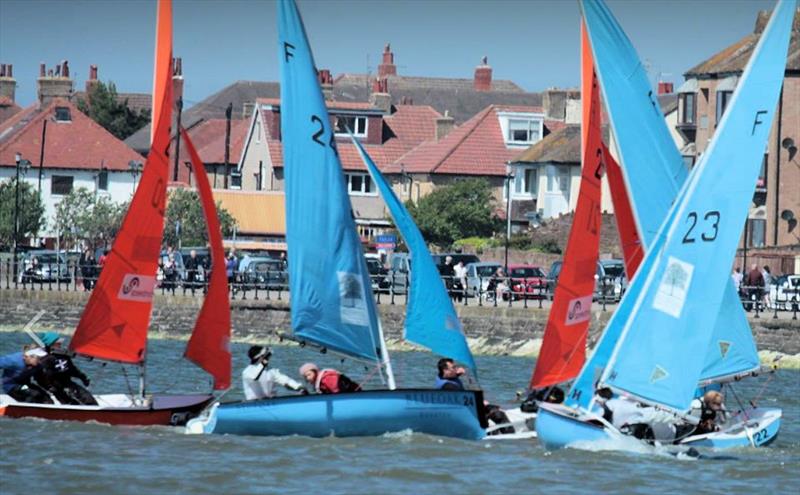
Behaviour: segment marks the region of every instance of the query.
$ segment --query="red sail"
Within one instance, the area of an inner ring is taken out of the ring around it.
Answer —
[[[156,279],[157,262],[160,254],[164,220],[172,102],[171,60],[172,56],[172,13],[170,0],[161,0],[158,6],[158,22],[156,46],[155,85],[160,99],[153,102],[154,130],[153,141],[139,184],[118,234],[107,257],[98,281],[86,306],[70,344],[71,351],[101,359],[132,363],[143,363],[145,358],[146,343]]]
[[[598,258],[601,221],[601,179],[603,171],[603,151],[598,84],[594,73],[592,55],[585,31],[582,25],[582,99],[584,107],[583,116],[583,163],[580,188],[573,221],[553,303],[545,329],[543,343],[530,384],[530,389],[538,389],[566,381],[576,376],[583,365],[585,358],[586,337],[591,316],[592,297],[594,292],[596,267]]]
[[[190,156],[199,194],[207,225],[211,260],[210,280],[207,294],[186,349],[184,356],[199,366],[214,377],[214,390],[223,390],[230,387],[232,370],[231,355],[229,344],[231,329],[231,316],[221,227],[205,168],[196,151],[186,131],[181,129],[183,140]]]
[[[620,166],[614,159],[607,147],[603,144],[603,151],[606,170],[620,241],[622,247],[626,272],[628,280],[632,280],[635,273],[645,254],[639,236]]]

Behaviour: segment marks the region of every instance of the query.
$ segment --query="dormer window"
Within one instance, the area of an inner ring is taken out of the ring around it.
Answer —
[[[528,146],[537,142],[543,138],[543,129],[544,115],[539,113],[505,112],[498,112],[501,128],[506,146],[513,147],[518,147]]]
[[[55,122],[71,122],[71,113],[69,107],[55,107]]]
[[[336,128],[335,133],[339,136],[348,136],[348,129],[357,137],[367,137],[367,118],[364,116],[336,116]]]

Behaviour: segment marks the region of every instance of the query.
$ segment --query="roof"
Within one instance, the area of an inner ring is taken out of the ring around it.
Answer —
[[[0,96],[0,124],[1,124],[23,109],[18,105],[10,98],[6,96]]]
[[[569,124],[547,136],[521,153],[512,160],[517,163],[581,163],[581,126],[577,124]]]
[[[285,236],[286,231],[285,222],[285,204],[283,192],[255,192],[231,190],[213,189],[213,195],[215,200],[233,216],[237,223],[237,232],[244,234],[279,235]]]
[[[135,112],[140,112],[145,111],[150,112],[152,108],[152,95],[147,93],[117,93],[115,100],[119,103],[124,103],[130,109]],[[79,99],[86,99],[88,94],[84,91],[78,91],[73,94],[72,100],[76,101]]]
[[[719,74],[734,73],[742,73],[750,58],[760,37],[769,14],[765,11],[761,11],[757,17],[755,32],[748,35],[717,53],[684,73],[685,77],[711,76]],[[800,7],[796,12],[787,56],[786,71],[800,71]]]
[[[659,106],[660,106],[663,115],[667,115],[672,112],[677,110],[678,106],[678,93],[670,93],[668,94],[664,94],[658,95]]]
[[[327,109],[338,110],[348,110],[371,111],[383,113],[381,109],[368,102],[360,102],[334,101],[328,100],[325,102]],[[258,98],[256,101],[258,104],[280,106],[280,98]]]
[[[506,163],[519,154],[519,148],[507,148],[498,117],[499,112],[526,112],[539,113],[543,112],[542,107],[490,105],[470,120],[452,130],[448,135],[438,141],[430,140],[417,147],[396,161],[387,169],[387,173],[399,173],[403,171],[410,173],[432,173],[443,174],[504,176],[506,172]],[[564,124],[545,121],[546,130],[549,126],[558,127]]]
[[[225,143],[226,119],[211,119],[202,122],[189,131],[190,137],[198,152],[199,157],[204,164],[219,163],[225,163]],[[244,140],[247,134],[249,121],[245,119],[231,120],[230,150],[229,163],[237,163],[242,152]]]
[[[188,129],[202,120],[221,119],[225,117],[225,111],[229,103],[233,105],[232,119],[241,119],[244,115],[244,107],[246,103],[253,103],[259,98],[276,98],[280,96],[279,82],[238,81],[229,85],[187,109],[181,114],[182,126]],[[150,137],[150,124],[126,139],[126,143],[134,149],[144,152],[149,151]]]
[[[45,141],[44,164],[45,168],[96,169],[104,167],[110,170],[127,171],[129,160],[142,161],[143,157],[87,116],[79,111],[76,105],[65,99],[55,98],[44,109],[35,104],[21,111],[0,126],[0,166],[15,166],[15,155],[17,151],[37,165],[41,150],[42,124],[45,119],[49,121]],[[71,122],[55,122],[55,107],[70,107]]]

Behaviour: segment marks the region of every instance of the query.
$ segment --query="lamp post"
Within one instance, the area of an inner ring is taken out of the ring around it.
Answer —
[[[132,193],[135,193],[136,187],[136,181],[137,177],[141,172],[143,168],[142,162],[138,161],[131,160],[128,164],[129,166],[129,170],[133,177],[133,188]]]
[[[19,232],[19,191],[20,171],[25,174],[31,163],[29,160],[23,159],[21,153],[17,152],[15,155],[16,173],[15,192],[14,226],[13,258],[14,270],[14,277],[16,282],[18,268],[17,263],[18,261],[17,256]]]
[[[511,232],[511,219],[510,215],[511,197],[511,182],[514,178],[514,170],[509,161],[506,165],[506,173],[505,177],[506,185],[506,219],[507,223],[506,228],[505,253],[504,269],[508,277],[508,258],[509,244]]]

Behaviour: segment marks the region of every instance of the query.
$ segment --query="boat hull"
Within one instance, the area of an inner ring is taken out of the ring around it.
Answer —
[[[781,426],[782,410],[775,408],[755,408],[747,411],[747,415],[739,414],[728,421],[729,426],[721,431],[708,434],[689,437],[680,442],[680,444],[695,447],[708,447],[716,449],[722,449],[751,446],[756,447],[767,446],[777,438]]]
[[[549,450],[559,449],[578,442],[588,442],[604,440],[612,438],[604,427],[589,423],[574,410],[561,406],[545,404],[540,404],[535,424],[537,435],[540,442]]]
[[[203,433],[272,436],[297,435],[315,437],[336,436],[340,437],[363,436],[377,436],[387,433],[408,430],[428,434],[472,440],[481,439],[485,434],[486,425],[482,392],[416,389],[379,390],[327,395],[291,396],[259,400],[218,404],[212,409],[207,417],[194,419],[187,426],[187,433]]]
[[[130,425],[134,426],[157,425],[182,425],[202,411],[213,399],[213,395],[155,395],[144,405],[134,403],[129,396],[119,394],[95,395],[99,405],[89,406],[21,403],[6,395],[0,395],[0,416],[15,418],[35,418],[66,421],[92,421],[114,425]]]

